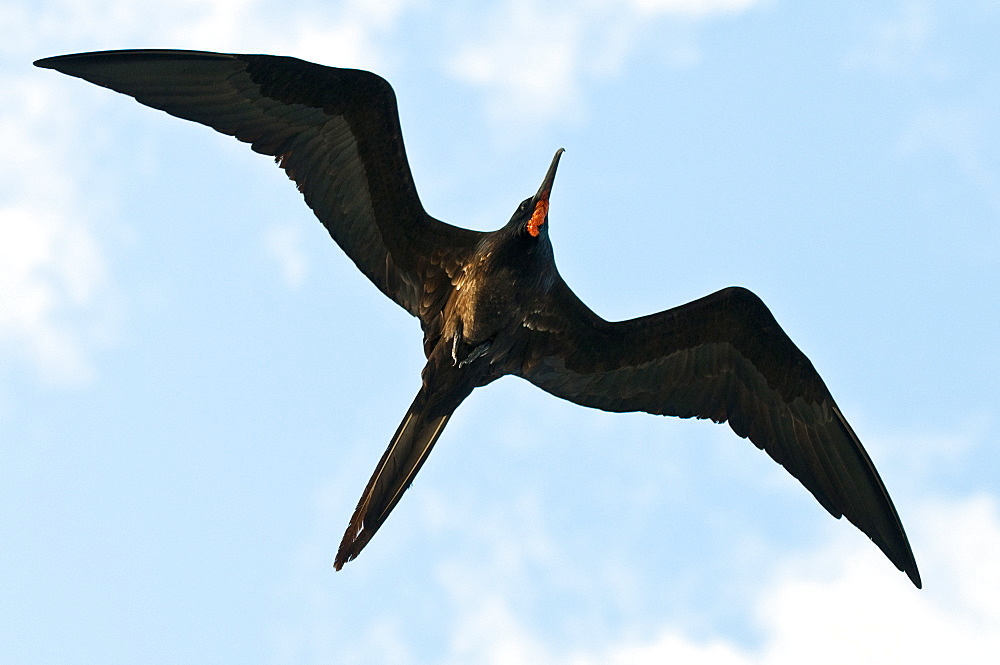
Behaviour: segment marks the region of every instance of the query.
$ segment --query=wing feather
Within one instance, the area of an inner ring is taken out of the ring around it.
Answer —
[[[44,59],[36,63],[134,97],[140,103],[207,126],[250,144],[254,151],[272,156],[295,183],[309,205],[337,243],[376,286],[426,325],[442,306],[452,288],[452,280],[483,234],[449,225],[428,216],[419,201],[405,154],[394,93],[387,81],[370,72],[327,67],[287,57],[162,50],[135,50],[87,53]]]
[[[920,578],[906,535],[890,498],[872,462],[810,361],[787,337],[764,304],[748,290],[732,287],[662,313],[611,324],[590,311],[559,278],[545,302],[525,323],[528,338],[524,360],[518,374],[552,394],[577,403],[609,411],[645,411],[649,413],[727,421],[738,435],[748,438],[799,480],[833,516],[846,516],[883,550],[889,559],[919,587]]]

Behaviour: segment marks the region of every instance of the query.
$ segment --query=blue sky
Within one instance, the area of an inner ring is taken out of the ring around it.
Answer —
[[[247,0],[146,2],[0,2],[3,154],[0,159],[0,657],[3,663],[455,663],[780,665],[796,662],[977,662],[1000,649],[1000,256],[1000,5],[988,2],[897,2],[833,7],[747,0],[443,3],[430,1],[281,3]],[[426,209],[447,222],[494,229],[537,187],[555,148],[566,148],[552,197],[551,233],[561,273],[582,298],[608,319],[659,311],[736,283],[756,291],[820,372],[874,459],[907,528],[926,588],[918,592],[856,528],[831,518],[795,480],[727,427],[637,414],[608,414],[564,403],[513,377],[478,391],[459,409],[415,484],[361,557],[334,574],[335,549],[364,484],[417,389],[422,359],[418,324],[371,286],[333,243],[277,167],[242,144],[94,86],[29,66],[39,56],[129,46],[283,54],[379,72],[397,91],[410,162]]]

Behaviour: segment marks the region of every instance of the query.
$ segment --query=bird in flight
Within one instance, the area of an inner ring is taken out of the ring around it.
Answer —
[[[39,60],[35,64],[132,96],[140,103],[210,127],[249,144],[254,151],[275,157],[337,244],[377,288],[421,321],[426,361],[419,390],[365,488],[335,557],[336,569],[358,556],[387,518],[420,469],[455,409],[474,389],[512,373],[556,396],[589,407],[615,412],[638,411],[727,422],[737,435],[748,438],[801,482],[833,517],[847,516],[919,588],[919,572],[898,514],[872,461],[809,360],[784,333],[760,298],[744,288],[730,287],[675,308],[626,321],[608,322],[593,312],[572,291],[558,273],[548,232],[549,200],[562,150],[557,151],[537,192],[519,204],[508,222],[496,231],[480,232],[453,226],[431,217],[421,205],[405,153],[394,92],[385,80],[371,72],[323,66],[288,57],[167,50],[126,50],[66,55]]]

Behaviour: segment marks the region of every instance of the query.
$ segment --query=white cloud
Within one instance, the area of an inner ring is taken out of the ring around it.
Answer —
[[[944,11],[932,2],[912,0],[899,6],[893,15],[871,26],[860,44],[848,52],[845,61],[847,67],[865,72],[873,72],[905,86],[900,88],[901,94],[913,94],[912,117],[900,126],[898,145],[903,156],[909,158],[920,157],[935,160],[943,156],[972,186],[994,210],[1000,210],[1000,173],[997,169],[995,154],[997,115],[993,88],[967,76],[987,57],[975,49],[975,41],[970,42],[972,49],[956,48],[952,36],[979,24],[989,24],[991,10],[985,6],[961,5]],[[976,247],[990,247],[990,242],[982,242]]]
[[[994,129],[996,122],[994,110],[969,105],[946,107],[939,105],[925,107],[903,128],[899,142],[901,151],[908,156],[928,152],[932,155],[943,154],[954,166],[982,195],[995,209],[1000,210],[1000,177],[994,170],[992,149],[995,139]]]
[[[932,575],[928,577],[928,590],[934,594],[956,615],[961,615],[967,620],[962,622],[966,628],[992,633],[995,640],[1000,640],[1000,601],[1000,566],[997,562],[1000,551],[1000,512],[996,498],[989,495],[981,495],[965,501],[943,501],[928,505],[921,515],[922,541],[930,540],[934,544],[925,554],[925,562]],[[992,653],[1000,653],[1000,649],[993,648]]]
[[[301,228],[297,225],[287,224],[282,226],[274,226],[267,230],[264,236],[264,245],[266,250],[277,262],[286,285],[292,288],[297,288],[303,283],[308,269],[308,262],[303,245],[303,236]]]
[[[372,3],[353,0],[333,6],[319,3],[301,8],[262,0],[174,0],[168,3],[149,3],[132,0],[48,0],[47,2],[0,5],[0,22],[7,27],[8,38],[0,44],[0,51],[18,59],[30,59],[55,54],[42,51],[52,44],[60,44],[60,52],[137,47],[160,48],[182,48],[223,51],[286,54],[331,64],[375,67],[381,60],[383,38],[396,27],[411,0]],[[277,22],[283,27],[279,31],[274,28]]]
[[[634,6],[642,12],[648,14],[662,14],[696,18],[702,18],[740,13],[749,9],[753,6],[760,4],[760,0],[633,0]]]
[[[80,214],[74,176],[65,149],[72,140],[72,124],[62,112],[52,87],[24,79],[7,79],[8,103],[0,111],[0,135],[5,136],[5,157],[0,163],[0,281],[0,354],[34,365],[44,379],[59,382],[77,382],[90,376],[89,349],[98,342],[109,306],[104,258],[86,214]]]
[[[835,567],[835,574],[828,579],[789,574],[757,605],[757,618],[769,637],[756,662],[777,665],[796,662],[841,663],[849,660],[886,663],[931,662],[974,663],[987,653],[1000,653],[1000,601],[995,592],[1000,581],[1000,562],[995,555],[1000,549],[1000,515],[995,498],[982,496],[963,500],[937,500],[915,515],[912,531],[926,586],[922,592],[908,587],[902,578],[886,574],[882,561],[855,547],[837,546],[813,557]]]
[[[493,592],[459,594],[461,620],[454,628],[455,661],[496,664],[531,662],[543,665],[652,665],[671,661],[711,665],[779,665],[860,662],[897,663],[926,662],[979,663],[983,654],[1000,653],[1000,559],[1000,512],[995,498],[983,496],[964,500],[939,500],[931,503],[912,520],[926,586],[921,592],[911,587],[904,576],[892,572],[881,555],[859,539],[836,536],[808,557],[777,562],[778,569],[767,573],[776,580],[753,602],[753,616],[762,636],[758,647],[750,647],[718,637],[694,638],[674,626],[666,625],[653,638],[628,637],[592,650],[561,653],[527,623],[517,619],[508,601]]]
[[[628,5],[600,0],[570,3],[535,0],[508,0],[484,16],[478,16],[462,22],[461,45],[449,59],[449,69],[460,79],[486,90],[489,111],[495,120],[507,123],[516,117],[520,123],[536,123],[555,119],[572,120],[578,113],[584,80],[614,73],[637,46],[650,22],[664,17],[694,22],[742,13],[759,4],[761,0],[636,0]],[[674,48],[668,49],[677,64],[688,64],[698,58],[688,36],[676,36]]]
[[[771,543],[766,555],[753,557],[762,564],[754,581],[714,592],[728,594],[727,618],[720,620],[718,596],[698,600],[688,609],[648,602],[650,593],[695,598],[682,575],[662,571],[669,583],[647,577],[655,568],[616,558],[612,546],[598,556],[583,556],[565,535],[555,536],[548,508],[528,488],[489,505],[465,500],[460,485],[443,494],[426,485],[408,499],[412,511],[379,536],[385,539],[344,574],[346,583],[365,590],[375,584],[408,584],[393,563],[399,556],[409,564],[411,538],[443,545],[430,548],[436,563],[430,590],[420,587],[435,607],[435,630],[441,630],[439,648],[431,658],[423,635],[402,625],[392,635],[396,651],[409,654],[405,662],[564,665],[652,665],[670,661],[706,665],[791,665],[795,663],[920,662],[978,663],[982,653],[1000,653],[1000,501],[994,493],[961,498],[931,497],[916,506],[909,500],[904,517],[926,588],[918,591],[871,543],[843,521],[823,520],[823,536],[813,549],[786,552]],[[323,495],[308,567],[326,566],[334,545],[329,530],[353,499],[353,485],[340,476]],[[314,634],[299,629],[289,642],[300,645],[314,639],[332,645],[343,641],[344,608],[333,609],[341,592],[349,598],[355,590],[328,592],[303,584],[301,594],[325,596],[324,609],[304,622],[299,615],[290,625],[310,624]],[[363,634],[350,653],[382,653],[384,641],[368,644]],[[405,610],[380,606],[379,621],[405,616]],[[973,444],[956,435],[948,446],[974,453]],[[325,659],[352,663],[333,645]],[[413,570],[427,570],[430,560],[421,544],[422,555]]]
[[[103,250],[93,230],[100,192],[80,193],[83,177],[97,170],[84,143],[93,132],[80,132],[90,99],[49,72],[34,71],[30,77],[17,78],[0,69],[8,103],[0,111],[0,131],[6,147],[0,173],[0,362],[14,359],[35,367],[46,380],[79,382],[93,373],[89,355],[106,329],[111,290]],[[147,46],[286,53],[325,62],[373,66],[379,61],[378,36],[394,27],[409,0],[380,3],[352,1],[324,14],[322,8],[306,8],[298,15],[257,0],[183,0],[161,5],[122,0],[52,0],[34,4],[0,4],[0,19],[8,29],[0,51],[24,68],[35,58],[53,54],[48,45],[58,43],[61,51]],[[273,229],[265,244],[280,264],[286,282],[293,287],[303,280],[307,266],[294,233],[286,229]],[[287,30],[275,31],[269,12],[280,11]]]
[[[586,64],[581,52],[584,47],[584,31],[591,7],[585,4],[577,11],[550,8],[532,0],[512,0],[493,10],[479,25],[486,26],[486,34],[472,34],[451,60],[450,68],[458,78],[488,90],[491,111],[496,118],[506,120],[508,116],[531,120],[552,118],[577,105],[579,97],[580,70]]]
[[[46,379],[73,382],[87,378],[91,372],[87,348],[93,340],[87,324],[74,320],[76,315],[91,316],[103,278],[103,261],[96,242],[86,225],[65,211],[42,205],[36,206],[17,203],[0,207],[0,298],[0,353],[6,352],[34,363]]]
[[[454,663],[481,663],[485,665],[515,665],[523,663],[545,664],[552,661],[551,653],[536,635],[531,634],[530,628],[517,618],[503,598],[495,597],[476,597],[473,611],[461,615],[452,632],[451,650]]]
[[[933,58],[928,45],[934,33],[937,23],[926,2],[908,2],[900,6],[897,14],[872,26],[862,43],[848,54],[846,64],[850,67],[873,70],[877,73],[917,77],[927,74],[942,75],[946,69],[943,63]]]
[[[984,454],[990,440],[988,432],[993,420],[991,414],[965,414],[947,425],[931,428],[925,425],[908,430],[895,427],[891,433],[872,431],[866,439],[866,447],[884,473],[892,472],[895,478],[890,487],[893,492],[913,493],[917,484],[947,475],[962,473],[962,469],[968,468],[977,455]],[[868,423],[870,431],[875,427],[872,423]]]
[[[289,5],[268,3],[257,0],[186,0],[191,4],[190,20],[179,22],[169,33],[170,47],[290,55],[324,64],[378,69],[384,58],[382,44],[386,35],[395,29],[411,0],[395,0],[383,2],[366,2],[355,0],[332,5],[319,4],[297,10]],[[282,30],[274,30],[275,21],[281,21]]]

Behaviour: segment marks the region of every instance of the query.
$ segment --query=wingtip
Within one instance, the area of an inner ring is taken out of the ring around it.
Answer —
[[[86,60],[107,53],[113,53],[115,52],[96,51],[94,52],[78,53],[53,56],[42,58],[34,61],[33,66],[60,71],[61,67],[76,60]]]
[[[33,65],[40,68],[55,69],[55,61],[59,60],[59,55],[54,57],[48,57],[39,59],[34,61]]]
[[[899,531],[900,543],[895,554],[880,545],[879,546],[885,553],[896,565],[899,570],[904,572],[917,589],[922,589],[922,581],[914,555],[908,539],[897,514],[896,521]],[[895,509],[890,500],[890,506],[895,514]]]
[[[896,565],[897,569],[904,573],[918,590],[922,588],[922,582],[916,561],[904,532],[901,531],[903,540],[902,545],[902,551],[895,554],[886,548],[879,546],[891,561]]]
[[[163,59],[168,60],[203,60],[238,59],[242,57],[236,54],[230,54],[193,50],[155,49],[119,49],[115,50],[92,51],[46,57],[34,61],[34,66],[61,71],[66,71],[67,66],[78,65],[90,65],[103,62],[118,63],[126,62],[131,59],[142,61]]]
[[[66,73],[68,68],[71,68],[74,61],[84,60],[99,53],[98,51],[93,53],[85,53],[61,55],[42,58],[33,62],[34,66]]]

